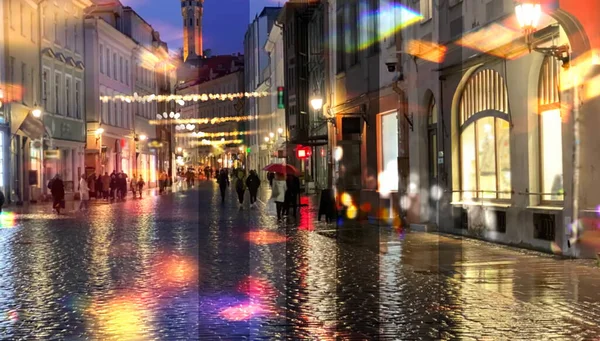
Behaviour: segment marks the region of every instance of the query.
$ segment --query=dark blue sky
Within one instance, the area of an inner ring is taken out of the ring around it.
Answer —
[[[203,32],[205,49],[211,48],[213,54],[229,54],[243,51],[243,43],[244,35],[251,18],[265,6],[275,6],[283,4],[286,0],[204,0]],[[123,4],[132,7],[161,34],[161,38],[167,42],[170,50],[175,50],[182,46],[182,25],[180,0],[121,0]]]

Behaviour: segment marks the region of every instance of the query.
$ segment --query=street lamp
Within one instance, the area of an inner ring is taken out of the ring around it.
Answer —
[[[317,111],[322,109],[323,105],[323,98],[319,97],[313,97],[310,102],[313,109]]]
[[[542,15],[542,8],[538,0],[523,0],[517,2],[515,6],[515,12],[519,25],[525,36],[525,41],[530,52],[535,51],[555,58],[561,61],[563,68],[568,69],[570,66],[570,48],[568,44],[566,44],[559,46],[554,45],[550,47],[537,47],[533,46],[533,35],[536,31]]]
[[[147,138],[147,136],[142,134],[143,135],[139,135],[139,140],[141,141],[145,141]]]
[[[283,133],[283,128],[278,128],[277,132],[278,132],[279,135],[282,135]]]
[[[37,108],[33,110],[32,111],[32,115],[36,118],[40,118],[42,114],[42,113],[41,109]]]
[[[270,132],[269,135],[270,139],[274,139],[273,138],[275,134],[272,132]]]
[[[536,31],[542,14],[541,5],[535,1],[521,1],[516,3],[515,7],[515,11],[517,19],[521,28],[525,34],[525,39],[530,51],[532,42],[531,43],[532,34]]]
[[[270,139],[269,137],[264,137],[264,141],[268,143]]]

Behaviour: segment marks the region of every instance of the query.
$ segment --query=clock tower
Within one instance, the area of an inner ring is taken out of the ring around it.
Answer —
[[[204,0],[181,0],[181,6],[183,21],[183,31],[184,35],[183,40],[183,59],[185,63],[190,59],[197,59],[203,56],[202,28],[203,4]]]

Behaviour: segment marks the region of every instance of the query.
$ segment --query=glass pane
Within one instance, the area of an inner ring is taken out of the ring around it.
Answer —
[[[387,189],[393,191],[398,191],[398,180],[397,182],[398,170],[398,127],[397,112],[392,113],[381,116],[381,145],[382,167],[381,171],[389,177],[389,181]]]
[[[498,158],[497,162],[498,166],[498,184],[500,192],[509,192],[511,189],[511,175],[510,152],[510,129],[509,122],[501,119],[496,119],[496,134],[497,152]],[[499,198],[504,199],[511,199],[511,194],[507,193],[499,193]]]
[[[496,192],[496,157],[495,134],[494,128],[495,124],[493,116],[480,119],[476,122],[478,154],[478,163],[479,189],[483,198],[496,198],[497,193]]]
[[[437,106],[435,102],[433,102],[430,108],[429,119],[429,124],[436,124],[438,121],[438,117]]]
[[[477,197],[475,192],[472,192],[477,189],[476,178],[476,168],[475,145],[475,135],[474,130],[475,125],[471,124],[461,133],[461,166],[463,199],[469,199],[475,197]]]
[[[562,153],[562,127],[560,114],[560,110],[557,109],[543,112],[541,117],[542,155],[542,193],[553,193],[550,195],[543,195],[542,200],[564,200]]]
[[[430,148],[431,168],[432,176],[433,178],[437,178],[437,136],[434,132],[430,132]]]

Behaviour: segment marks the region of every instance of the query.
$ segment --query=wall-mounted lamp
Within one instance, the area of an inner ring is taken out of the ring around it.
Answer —
[[[277,130],[279,135],[283,134],[283,128],[278,128],[278,130]]]
[[[32,110],[32,115],[36,118],[40,118],[42,114],[42,110],[38,108],[36,108]]]
[[[319,111],[317,110],[321,110],[323,106],[323,98],[319,97],[313,97],[310,101],[310,103],[313,109]]]

